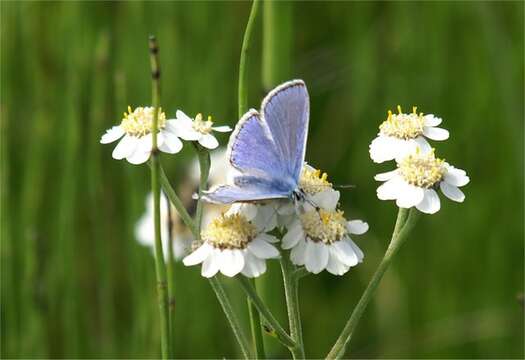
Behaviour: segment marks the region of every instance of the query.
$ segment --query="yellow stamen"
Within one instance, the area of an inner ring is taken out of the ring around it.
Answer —
[[[418,146],[415,153],[407,156],[398,165],[401,176],[410,184],[422,188],[430,188],[441,181],[446,171],[443,159],[436,158],[434,154],[434,149],[426,154],[422,154]]]
[[[323,209],[310,211],[300,215],[300,219],[304,230],[309,239],[315,242],[322,242],[326,244],[331,244],[342,239],[347,234],[346,223],[344,216],[344,212],[339,210],[328,211]]]
[[[306,194],[312,195],[330,189],[332,185],[327,179],[328,176],[327,173],[323,173],[319,170],[311,169],[305,166],[302,170],[301,175],[299,182],[299,186]]]
[[[233,214],[229,215],[224,214],[214,219],[202,233],[201,235],[202,239],[216,248],[223,249],[244,249],[257,235],[256,227],[252,223],[248,221],[244,215],[240,214]]]
[[[137,107],[133,112],[131,108],[132,107],[128,106],[128,112],[124,114],[121,124],[122,129],[129,135],[134,136],[139,138],[151,133],[151,130],[154,112],[154,107]],[[164,128],[166,123],[166,116],[164,112],[159,107],[158,122],[158,126],[159,130]]]
[[[409,114],[402,113],[401,106],[398,105],[398,114],[394,114],[389,109],[387,118],[379,127],[381,134],[402,139],[413,139],[423,134],[424,120],[423,113],[417,114],[417,107],[413,106],[413,112]]]
[[[208,116],[208,117],[207,121],[203,121],[203,117],[201,113],[198,113],[195,118],[192,124],[193,129],[203,134],[209,134],[212,130],[213,122],[211,116]]]

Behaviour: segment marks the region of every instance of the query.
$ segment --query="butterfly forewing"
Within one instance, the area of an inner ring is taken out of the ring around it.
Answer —
[[[262,112],[263,120],[267,125],[276,147],[288,174],[297,182],[304,162],[309,118],[309,96],[305,85],[302,80],[293,80],[279,86],[271,92],[268,95],[263,102],[261,112]]]

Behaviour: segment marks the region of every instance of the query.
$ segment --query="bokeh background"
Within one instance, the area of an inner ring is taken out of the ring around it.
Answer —
[[[311,97],[311,121],[306,160],[329,173],[332,182],[357,186],[343,193],[342,203],[348,217],[365,219],[372,229],[355,240],[365,253],[365,262],[340,278],[326,274],[304,278],[300,290],[306,348],[309,357],[323,357],[333,343],[384,252],[395,220],[396,205],[376,199],[374,174],[391,169],[391,164],[374,165],[368,157],[368,145],[389,108],[418,106],[421,111],[442,116],[451,139],[436,145],[438,154],[467,171],[471,178],[463,205],[445,201],[439,214],[423,217],[386,276],[357,330],[348,356],[358,358],[524,358],[524,230],[523,138],[524,2],[312,2],[276,3],[277,15],[265,41],[279,53],[275,62],[264,60],[262,11],[258,17],[248,69],[250,80],[250,106],[258,107],[265,88],[294,77],[306,80]],[[154,265],[150,250],[135,242],[134,226],[145,209],[144,201],[149,187],[149,168],[111,159],[112,146],[97,143],[104,130],[119,122],[127,106],[149,104],[151,90],[146,37],[156,33],[160,44],[163,108],[171,117],[179,107],[189,114],[212,114],[219,123],[236,124],[238,60],[250,2],[1,2],[1,354],[2,358],[150,358],[159,356],[158,310],[156,305]],[[199,277],[199,269],[176,265],[176,354],[184,358],[236,357],[240,355],[226,321],[207,281]],[[278,265],[274,263],[259,285],[274,312],[285,323],[283,294]],[[176,156],[163,156],[162,162],[174,184],[182,182],[192,158],[191,145]],[[245,299],[234,281],[225,281],[238,312],[247,325]],[[288,357],[287,351],[272,339],[266,339],[267,353],[273,357]]]

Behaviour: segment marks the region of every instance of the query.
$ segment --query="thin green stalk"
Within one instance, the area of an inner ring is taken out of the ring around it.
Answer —
[[[245,358],[251,358],[248,341],[243,331],[239,320],[233,311],[232,306],[219,280],[215,277],[210,279],[210,283],[221,306],[227,318],[238,343]],[[165,193],[177,211],[179,216],[192,232],[195,238],[199,240],[200,238],[196,225],[172,187],[161,165],[160,167],[160,180]]]
[[[159,163],[157,142],[158,122],[158,113],[160,106],[160,71],[158,57],[158,46],[155,37],[150,36],[149,41],[150,58],[152,78],[152,104],[154,108],[154,113],[151,132],[152,136],[151,165],[151,179],[154,207],[155,258],[157,283],[157,292],[160,316],[161,350],[163,359],[169,359],[169,331],[168,310],[167,312],[168,303],[166,279],[166,270],[162,246],[160,216],[160,197],[159,174]]]
[[[297,345],[292,338],[287,334],[286,330],[282,327],[256,292],[250,280],[243,276],[238,276],[237,278],[246,294],[257,310],[264,318],[266,321],[272,328],[278,340],[282,342],[286,346],[290,349],[295,348]]]
[[[255,307],[252,303],[250,299],[247,298],[251,332],[252,334],[252,341],[254,345],[255,349],[256,359],[265,359],[265,354],[264,345],[262,333],[261,321],[259,313]],[[256,293],[256,287],[255,280],[253,279],[251,280],[253,289]]]
[[[281,258],[281,266],[283,277],[286,300],[289,321],[290,333],[291,337],[297,345],[295,348],[291,349],[292,355],[294,359],[304,359],[305,357],[300,314],[298,295],[298,278],[293,276],[295,270],[295,266],[291,262],[289,258],[289,254],[285,254]]]
[[[249,343],[240,325],[240,323],[234,311],[223,287],[218,277],[215,276],[211,278],[210,277],[209,281],[216,295],[225,314],[228,319],[233,332],[240,346],[241,351],[246,359],[250,359],[254,357],[251,353]]]
[[[192,218],[187,211],[182,202],[176,193],[171,185],[169,180],[167,177],[161,164],[159,164],[160,182],[162,186],[164,192],[168,198],[170,202],[175,208],[179,216],[187,227],[189,228],[195,238],[199,238],[197,230]]]
[[[249,51],[251,43],[253,26],[258,12],[259,4],[259,0],[253,0],[252,5],[247,25],[245,31],[241,51],[239,67],[238,97],[238,111],[239,119],[244,113],[248,107],[248,103],[247,86],[248,82],[246,69],[247,55]]]
[[[411,210],[400,208],[398,214],[395,227],[393,232],[391,241],[382,260],[363,294],[358,302],[344,328],[336,342],[326,357],[328,359],[339,359],[343,357],[348,343],[349,342],[358,323],[368,304],[371,300],[377,289],[383,276],[388,268],[392,260],[397,253],[401,246],[406,240],[409,234],[413,228],[419,216],[419,212],[413,208]]]
[[[246,69],[248,54],[251,43],[254,24],[256,19],[259,7],[259,0],[253,0],[250,13],[245,31],[241,50],[239,68],[238,95],[238,116],[241,117],[248,108],[248,94],[247,90],[248,82]],[[248,301],[248,305],[251,333],[257,359],[262,359],[266,358],[264,347],[260,317],[252,302]],[[255,283],[253,283],[254,288],[255,290]]]
[[[168,260],[167,269],[168,291],[168,309],[169,323],[170,345],[170,358],[175,358],[175,347],[174,343],[175,335],[175,275],[175,269],[173,228],[173,224],[172,209],[168,199],[166,199],[168,204],[167,210],[168,220],[167,218],[168,234]]]
[[[201,199],[203,191],[207,189],[207,183],[209,175],[210,167],[210,158],[209,151],[194,141],[194,145],[197,152],[200,170],[199,195],[199,199],[197,203],[196,209],[195,222],[196,232],[200,235],[201,230],[203,211],[203,202]]]

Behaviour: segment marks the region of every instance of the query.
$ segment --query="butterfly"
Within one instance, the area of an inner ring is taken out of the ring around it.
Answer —
[[[236,171],[231,184],[217,186],[204,193],[203,198],[209,202],[222,204],[284,198],[295,200],[304,199],[304,194],[299,187],[299,178],[304,164],[309,118],[309,96],[305,83],[301,80],[292,80],[279,85],[268,94],[262,102],[260,112],[252,108],[240,118],[230,138],[227,150],[227,157],[231,165]]]

